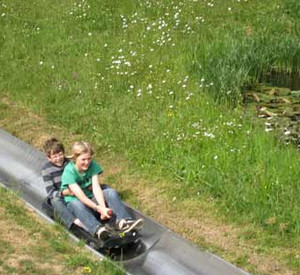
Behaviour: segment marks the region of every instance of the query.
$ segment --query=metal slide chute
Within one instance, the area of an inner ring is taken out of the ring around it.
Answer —
[[[178,235],[172,232],[165,227],[132,208],[128,206],[129,211],[136,217],[142,217],[145,221],[145,225],[141,233],[141,239],[142,247],[139,247],[140,251],[126,257],[126,251],[123,251],[124,256],[122,264],[129,274],[151,274],[174,275],[178,274],[183,275],[193,274],[204,275],[246,275],[247,273],[216,256],[210,253],[201,250],[197,247]],[[46,159],[43,153],[6,132],[0,129],[0,182],[8,188],[17,192],[31,207],[44,214],[46,214],[42,206],[43,201],[46,196],[46,192],[41,175],[42,166]]]

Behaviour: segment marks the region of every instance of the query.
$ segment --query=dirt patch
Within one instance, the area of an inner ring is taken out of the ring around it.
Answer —
[[[208,247],[226,260],[235,263],[243,268],[248,270],[255,274],[272,274],[289,275],[298,273],[287,268],[275,255],[271,256],[264,252],[257,252],[255,247],[257,245],[254,239],[248,241],[240,238],[243,233],[244,228],[240,228],[226,222],[220,217],[211,203],[199,200],[182,202],[178,202],[175,197],[172,202],[157,191],[167,183],[157,183],[149,182],[133,175],[126,174],[126,163],[122,160],[103,156],[100,162],[106,169],[106,177],[113,176],[114,180],[113,186],[120,192],[129,193],[131,196],[128,201],[136,206],[144,213],[150,216],[167,227],[188,239],[201,246]],[[72,135],[60,127],[49,125],[44,118],[40,117],[21,106],[15,103],[10,102],[9,99],[4,97],[1,103],[9,106],[9,113],[5,112],[0,121],[0,126],[25,141],[41,149],[43,143],[46,138],[50,136],[56,136],[62,140],[67,144],[71,144],[77,139],[83,139],[80,135]],[[288,251],[281,251],[284,253],[288,253]],[[20,122],[17,118],[22,118]],[[245,259],[241,263],[240,259]],[[20,241],[16,239],[16,243]]]

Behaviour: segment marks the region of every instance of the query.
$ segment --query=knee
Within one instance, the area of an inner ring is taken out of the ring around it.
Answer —
[[[118,193],[112,188],[108,188],[107,190],[106,188],[104,194],[106,198],[119,198]]]
[[[52,199],[51,203],[53,207],[59,207],[64,204],[64,201],[59,200],[61,199],[55,198],[53,199]]]

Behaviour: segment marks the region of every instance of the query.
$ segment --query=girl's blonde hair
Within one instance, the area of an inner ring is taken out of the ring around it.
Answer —
[[[83,154],[90,153],[91,155],[92,156],[94,152],[90,144],[84,141],[77,141],[79,142],[75,142],[72,148],[72,155],[69,157],[75,161],[79,156]]]

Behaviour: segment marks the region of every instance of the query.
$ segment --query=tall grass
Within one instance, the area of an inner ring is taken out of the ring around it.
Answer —
[[[272,33],[266,33],[264,29],[257,34],[244,35],[238,38],[233,38],[231,34],[222,35],[218,35],[213,44],[205,44],[198,47],[195,54],[195,58],[198,69],[196,69],[199,75],[203,75],[214,83],[213,87],[210,87],[210,92],[218,99],[222,99],[226,98],[232,103],[236,104],[240,102],[241,91],[246,88],[255,86],[266,73],[273,69],[281,70],[290,72],[293,71],[298,71],[300,54],[298,37],[286,37],[286,33],[282,33],[276,36]]]
[[[243,89],[255,85],[263,74],[275,68],[285,71],[299,71],[299,37],[296,30],[299,25],[299,18],[291,15],[293,1],[174,1],[102,1],[98,0],[54,1],[35,1],[30,3],[16,0],[3,2],[1,9],[1,61],[0,90],[2,94],[7,93],[14,99],[23,102],[35,110],[47,116],[50,122],[57,123],[74,132],[85,133],[87,139],[103,148],[123,154],[139,169],[176,182],[168,191],[170,195],[176,194],[181,197],[211,197],[228,216],[235,220],[253,222],[277,234],[295,236],[300,232],[299,221],[300,201],[298,179],[298,154],[293,148],[283,147],[261,127],[254,125],[252,119],[242,112],[240,105]]]

